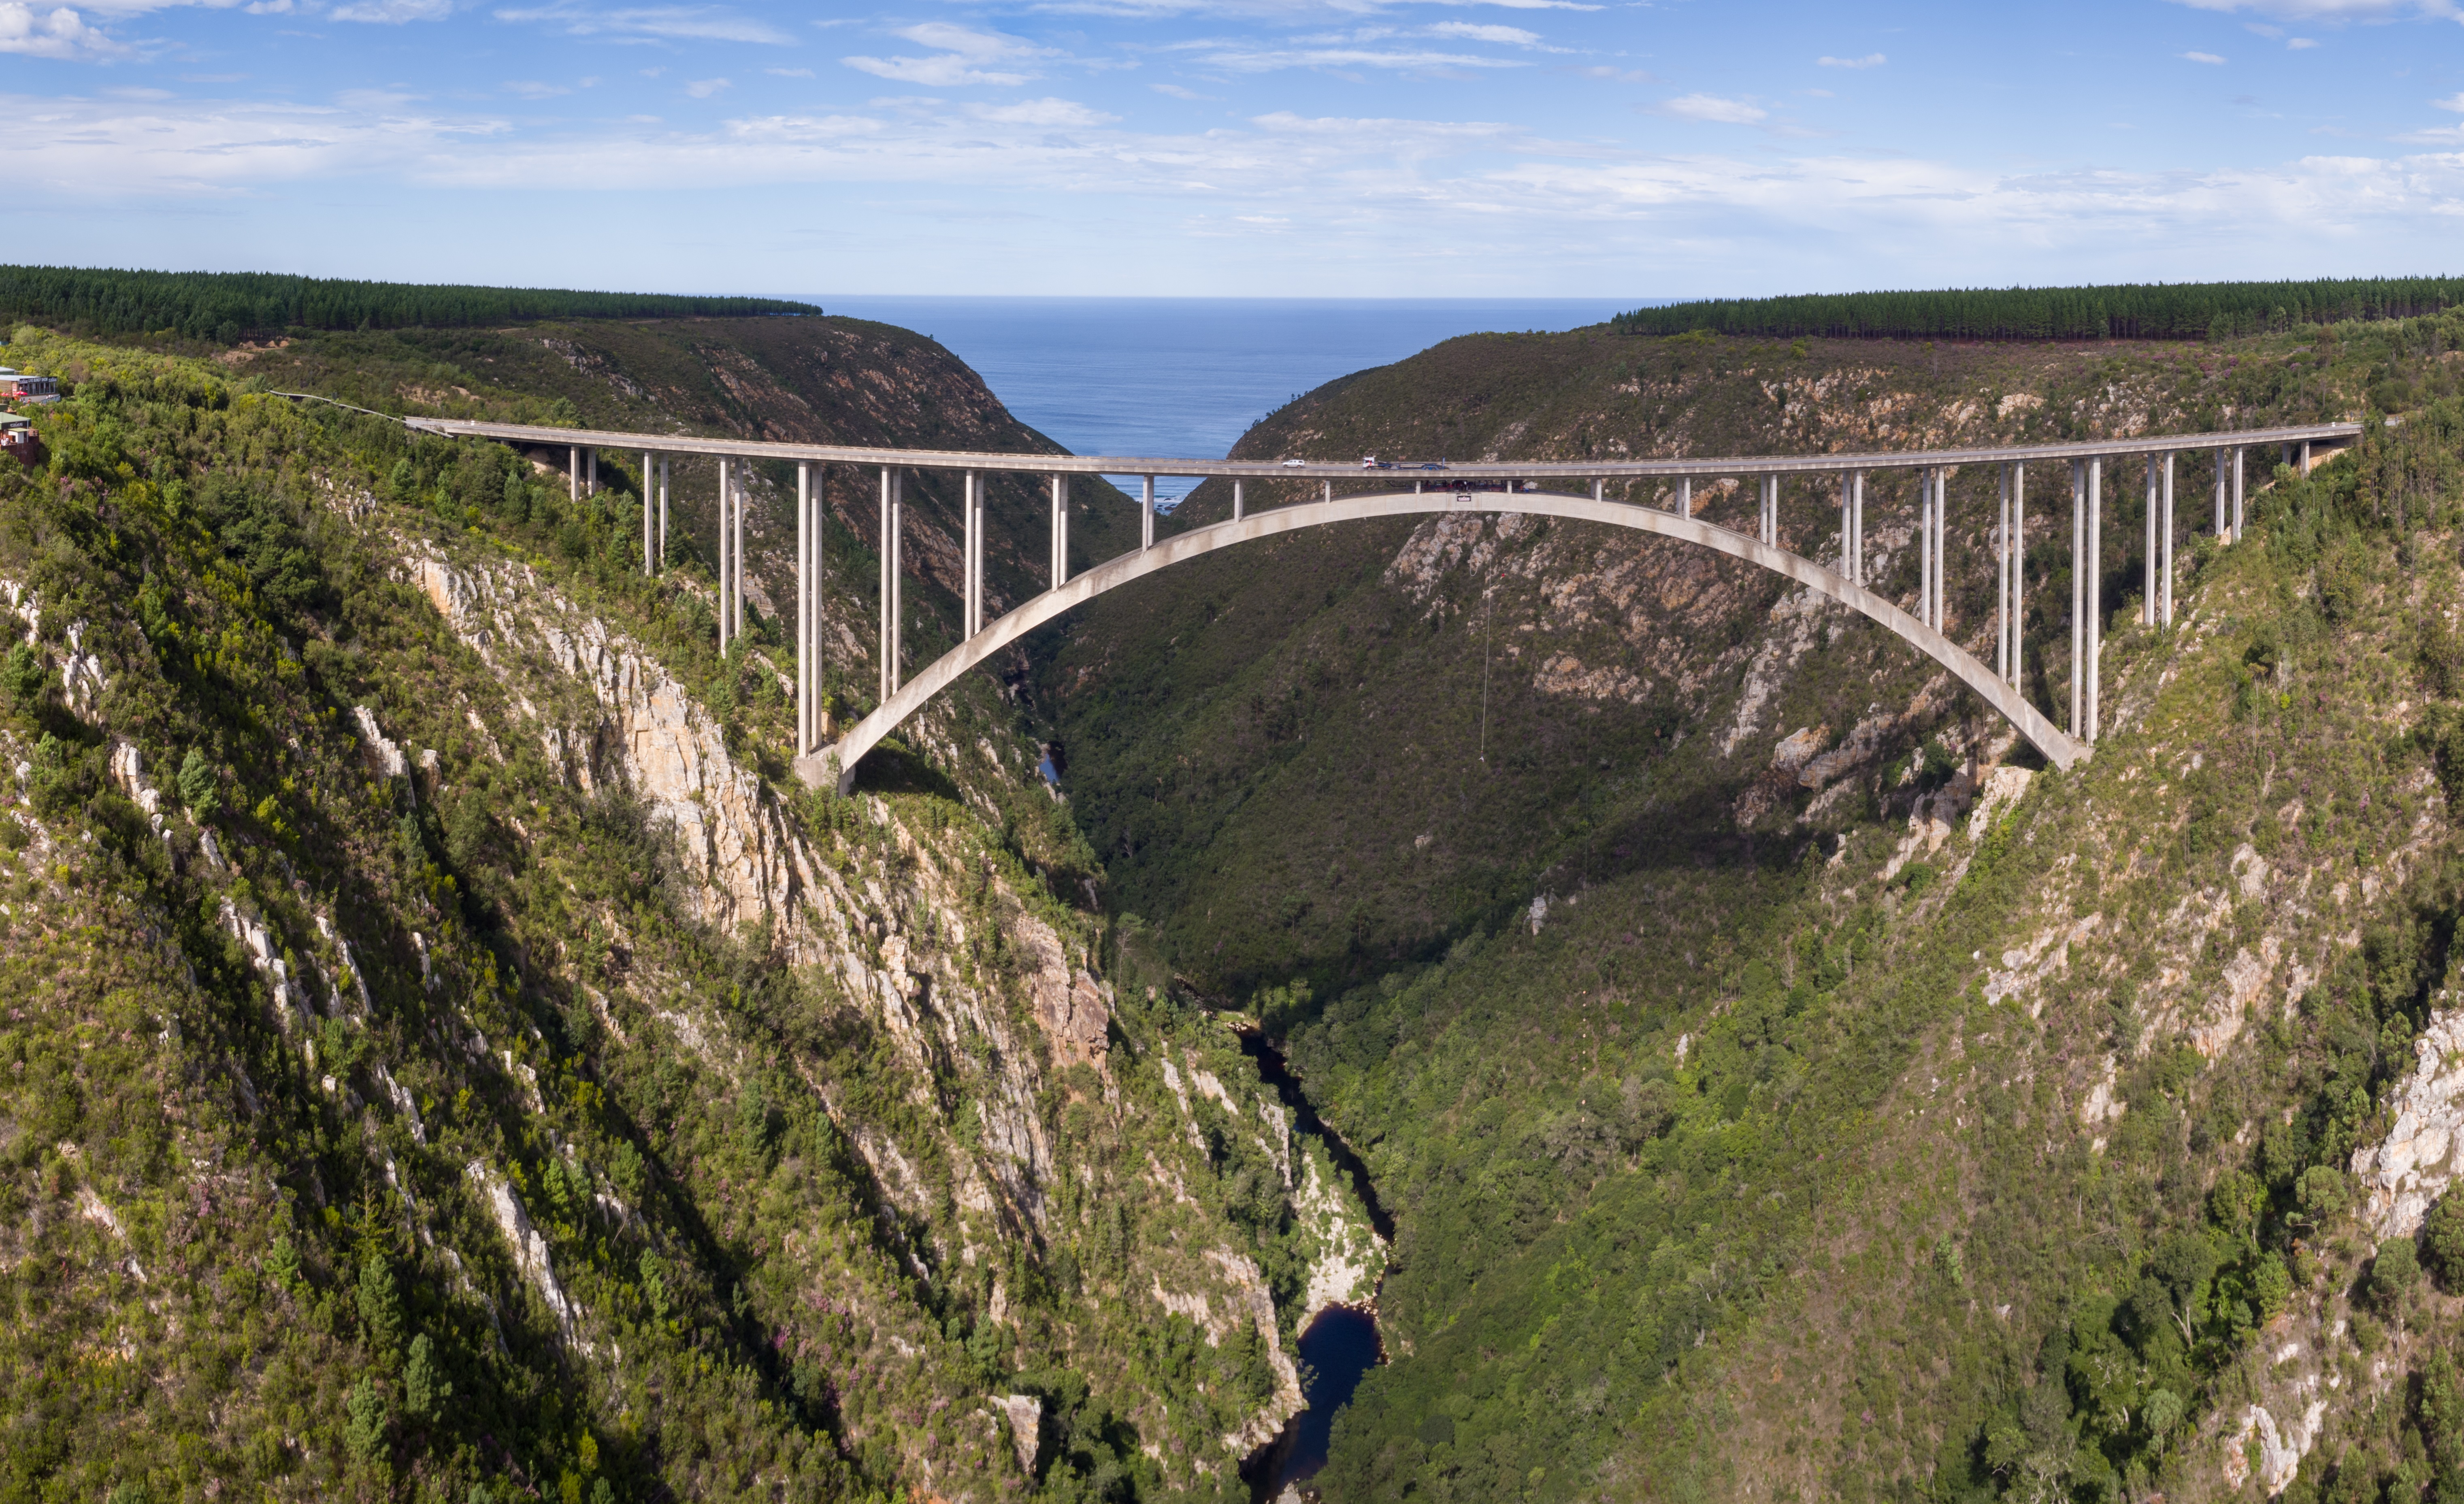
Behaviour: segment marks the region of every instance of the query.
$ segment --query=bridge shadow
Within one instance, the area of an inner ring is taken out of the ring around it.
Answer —
[[[882,795],[930,795],[956,802],[964,801],[957,784],[922,755],[895,738],[884,737],[859,763],[851,792],[868,792]]]

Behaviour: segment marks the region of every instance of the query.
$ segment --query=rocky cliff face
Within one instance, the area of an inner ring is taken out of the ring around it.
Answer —
[[[130,444],[99,475],[1,476],[1,766],[12,770],[0,832],[0,967],[19,999],[0,1035],[0,1147],[10,1158],[6,1277],[47,1282],[44,1305],[11,1307],[8,1482],[373,1497],[513,1487],[590,1499],[729,1494],[983,1500],[1088,1488],[1156,1498],[1237,1495],[1240,1458],[1299,1406],[1291,1336],[1308,1292],[1338,1285],[1325,1249],[1362,1277],[1375,1244],[1350,1193],[1299,1175],[1309,1150],[1219,1023],[1110,978],[1101,922],[1028,865],[1052,831],[975,812],[1047,807],[1003,730],[962,705],[920,729],[924,747],[973,763],[957,780],[827,799],[786,779],[776,743],[777,676],[755,656],[722,663],[692,635],[689,585],[644,586],[622,558],[548,560],[481,526],[385,495],[391,457],[356,452],[285,405],[232,394],[176,360],[48,346],[90,389],[46,416],[63,451]],[[98,1331],[114,1333],[113,1372],[160,1376],[81,1395],[25,1376],[73,1369]]]

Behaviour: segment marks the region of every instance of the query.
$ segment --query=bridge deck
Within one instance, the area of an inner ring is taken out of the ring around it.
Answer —
[[[407,426],[445,436],[484,438],[546,446],[909,469],[1060,475],[1147,475],[1206,478],[1345,480],[1411,478],[1412,469],[1364,470],[1356,461],[1291,464],[1270,461],[906,449],[780,443],[412,417]],[[2361,424],[2336,423],[2264,429],[2051,444],[1846,454],[1543,462],[1448,462],[1441,472],[1447,480],[1556,481],[1628,478],[1831,474],[1854,471],[2057,461],[2310,443],[2340,443],[2359,438]]]

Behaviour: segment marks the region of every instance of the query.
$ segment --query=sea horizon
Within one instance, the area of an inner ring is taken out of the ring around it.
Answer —
[[[1014,415],[1074,453],[1221,459],[1249,427],[1284,403],[1333,380],[1408,358],[1450,338],[1487,332],[1557,332],[1600,323],[1626,310],[1672,301],[1664,298],[1423,298],[1110,296],[1078,294],[957,294],[892,295],[793,294],[830,314],[895,324],[935,339],[975,369]],[[1159,501],[1177,503],[1196,483],[1158,480]]]

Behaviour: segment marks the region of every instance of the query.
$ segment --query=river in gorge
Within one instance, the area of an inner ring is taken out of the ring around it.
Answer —
[[[1301,1333],[1298,1348],[1305,1374],[1304,1409],[1289,1421],[1280,1435],[1246,1460],[1242,1470],[1259,1504],[1315,1496],[1308,1485],[1327,1461],[1333,1417],[1349,1402],[1362,1378],[1384,1359],[1374,1309],[1331,1304],[1312,1314]],[[1379,1237],[1392,1244],[1395,1229],[1357,1153],[1319,1119],[1288,1067],[1279,1044],[1255,1028],[1238,1028],[1242,1048],[1293,1115],[1296,1130],[1317,1138],[1353,1187]]]

